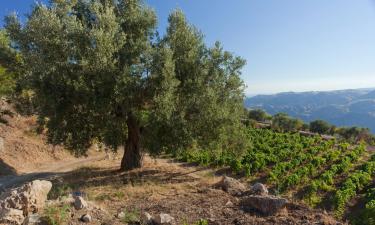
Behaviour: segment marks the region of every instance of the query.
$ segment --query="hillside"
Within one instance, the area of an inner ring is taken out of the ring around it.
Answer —
[[[284,112],[294,117],[300,118],[308,122],[314,120],[321,119],[331,123],[337,126],[353,126],[366,127],[370,128],[372,132],[375,132],[375,89],[356,89],[354,90],[346,90],[322,92],[300,92],[302,93],[289,92],[272,95],[260,95],[245,99],[245,106],[248,108],[261,108],[271,114],[275,114],[280,112]]]
[[[70,154],[67,150],[60,146],[53,146],[46,143],[46,136],[42,134],[37,134],[36,129],[37,127],[36,116],[24,116],[20,114],[14,109],[14,105],[9,101],[5,99],[0,99],[0,112],[7,112],[1,116],[0,129],[0,179],[4,176],[9,176],[20,175],[36,171],[47,170],[52,166],[58,166],[58,164],[75,161],[75,157]],[[90,152],[90,155],[97,154]]]

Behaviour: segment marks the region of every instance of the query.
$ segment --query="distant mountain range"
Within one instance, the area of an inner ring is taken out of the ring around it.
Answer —
[[[365,89],[341,90],[336,91],[316,92],[302,92],[298,93],[294,92],[288,92],[271,95],[259,95],[252,97],[246,99],[244,105],[248,108],[260,108],[273,115],[280,112],[283,112],[308,122],[313,120],[320,119],[327,121],[337,126],[357,126],[370,128],[373,133],[375,133],[375,88],[369,88]]]

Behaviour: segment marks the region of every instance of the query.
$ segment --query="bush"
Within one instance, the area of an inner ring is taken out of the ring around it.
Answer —
[[[318,120],[310,122],[310,131],[315,133],[324,134],[328,134],[329,131],[331,127],[331,125],[325,121],[321,120]]]
[[[136,209],[132,211],[126,211],[126,210],[124,211],[125,215],[125,216],[126,217],[122,218],[122,222],[126,224],[139,222],[140,220],[140,214],[139,210]]]
[[[69,217],[69,212],[70,206],[68,205],[64,205],[60,206],[51,206],[47,207],[44,211],[44,217],[49,225],[62,225],[66,223]]]

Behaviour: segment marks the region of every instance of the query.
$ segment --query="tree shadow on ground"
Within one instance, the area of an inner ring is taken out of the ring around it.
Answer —
[[[11,166],[7,164],[1,159],[0,160],[0,177],[2,176],[17,175],[17,173],[15,169]]]
[[[53,180],[53,191],[61,192],[68,191],[79,191],[88,188],[95,187],[112,186],[114,187],[126,185],[134,186],[141,186],[145,184],[155,185],[172,184],[176,184],[196,181],[199,178],[194,178],[184,171],[172,171],[147,168],[132,171],[124,172],[119,171],[118,168],[102,169],[104,168],[82,168],[68,173],[60,174],[61,177]],[[60,194],[67,194],[65,193],[58,193],[57,195],[53,194],[56,198]]]

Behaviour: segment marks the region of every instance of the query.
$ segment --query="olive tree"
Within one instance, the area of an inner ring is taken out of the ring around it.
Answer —
[[[169,19],[169,27],[165,37],[157,37],[155,28],[157,19],[154,11],[139,0],[53,0],[48,6],[39,4],[35,6],[25,24],[21,24],[16,17],[11,16],[6,19],[6,28],[17,49],[21,53],[30,85],[35,92],[40,124],[47,128],[48,140],[54,144],[63,144],[79,155],[85,153],[96,139],[115,149],[123,145],[125,150],[121,165],[122,171],[141,167],[143,149],[153,153],[181,151],[196,142],[202,147],[216,149],[242,149],[246,143],[241,135],[240,112],[242,112],[243,84],[239,76],[245,61],[223,50],[219,43],[210,49],[205,45],[202,34],[187,22],[182,12],[178,11],[172,13]]]

